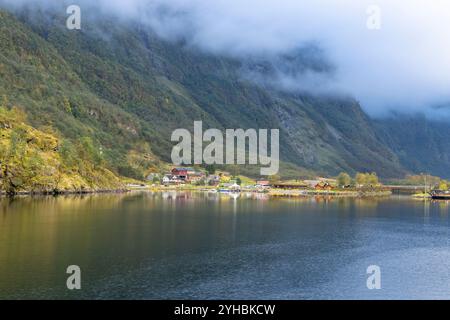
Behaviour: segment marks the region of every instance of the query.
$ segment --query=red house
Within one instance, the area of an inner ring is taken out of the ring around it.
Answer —
[[[189,175],[194,174],[195,172],[195,170],[191,168],[190,168],[178,167],[180,168],[176,168],[172,169],[171,173],[179,179],[183,181],[188,181],[190,180]]]
[[[331,191],[333,188],[328,182],[322,183],[323,182],[319,183],[315,186],[315,190],[322,190]]]

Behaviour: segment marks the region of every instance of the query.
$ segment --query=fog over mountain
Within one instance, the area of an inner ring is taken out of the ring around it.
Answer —
[[[244,75],[255,80],[287,90],[297,90],[323,94],[349,94],[355,97],[369,114],[376,116],[384,115],[393,110],[397,113],[423,112],[432,117],[439,117],[450,112],[447,106],[450,99],[450,42],[447,37],[450,26],[450,2],[443,0],[434,0],[432,5],[427,0],[383,0],[341,1],[323,0],[309,1],[287,0],[269,0],[262,2],[258,0],[126,0],[100,0],[95,2],[83,0],[69,2],[80,5],[83,15],[98,16],[112,15],[117,18],[145,23],[165,39],[186,41],[187,45],[212,53],[240,58],[252,62],[244,70]],[[41,0],[0,0],[2,4],[18,7],[31,4],[42,6],[61,5],[61,1]],[[370,5],[377,5],[381,11],[381,30],[372,30],[367,27],[367,21],[373,12],[368,9]],[[298,52],[305,59],[312,58],[312,65],[295,59]],[[257,70],[261,65],[269,67],[269,73],[262,73]]]

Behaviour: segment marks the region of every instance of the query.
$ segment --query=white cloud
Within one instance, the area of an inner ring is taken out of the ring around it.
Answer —
[[[381,114],[391,107],[399,111],[410,111],[427,110],[428,107],[450,101],[450,41],[448,37],[450,30],[450,0],[309,0],[145,0],[99,0],[100,13],[111,13],[130,19],[141,19],[165,38],[187,38],[190,44],[211,52],[234,56],[251,54],[273,56],[288,53],[312,41],[320,44],[329,60],[337,68],[332,81],[326,77],[307,74],[314,82],[323,81],[323,88],[348,92],[361,102],[364,108],[371,114]],[[382,25],[380,30],[370,30],[366,27],[367,15],[366,10],[369,5],[378,5],[381,10]],[[288,82],[291,89],[297,84],[305,89],[305,79],[287,77],[282,81]],[[81,5],[89,2],[82,0]],[[35,3],[40,0],[29,1]]]

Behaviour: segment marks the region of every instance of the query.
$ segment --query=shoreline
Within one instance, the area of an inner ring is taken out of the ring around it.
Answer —
[[[208,194],[213,192],[219,194],[227,194],[227,192],[219,192],[217,188],[205,186],[177,187],[161,187],[144,186],[140,187],[132,187],[116,189],[103,189],[93,190],[89,189],[83,190],[66,190],[62,191],[58,190],[50,191],[19,191],[13,194],[9,194],[4,191],[0,191],[0,198],[13,198],[16,196],[34,197],[32,196],[53,196],[78,195],[101,194],[123,194],[131,192],[182,192],[196,192]],[[266,195],[271,198],[291,198],[312,197],[321,196],[328,197],[351,198],[377,198],[388,197],[393,195],[392,191],[382,190],[377,191],[349,190],[336,190],[328,191],[309,189],[300,190],[284,189],[270,189],[262,191],[244,187],[240,192],[233,192],[233,194],[259,194]],[[412,199],[419,199],[413,195],[407,195]]]
[[[291,197],[314,196],[323,196],[346,197],[380,197],[391,196],[393,192],[384,190],[380,191],[363,191],[353,190],[349,191],[345,190],[329,191],[307,190],[278,190],[277,189],[269,191],[269,195],[275,197]]]
[[[74,196],[101,195],[114,195],[125,194],[135,192],[153,193],[176,192],[191,192],[207,194],[211,194],[211,191],[216,189],[205,190],[201,190],[193,188],[189,189],[176,189],[172,188],[168,189],[159,189],[141,188],[142,189],[106,190],[72,191],[54,192],[29,192],[25,191],[19,192],[13,195],[4,192],[0,192],[0,199],[28,198],[41,197],[52,197],[56,198],[60,196]],[[336,192],[332,193],[318,192],[294,193],[288,194],[275,194],[268,192],[243,191],[241,192],[214,192],[214,194],[221,195],[236,195],[231,198],[237,199],[241,195],[262,195],[266,196],[265,199],[302,199],[313,198],[358,199],[379,199],[392,197],[394,194],[390,192],[373,192],[369,193],[347,192]],[[448,200],[433,199],[429,197],[420,198],[409,195],[402,195],[406,198],[408,198],[412,201],[429,201],[433,200],[444,201],[450,201]]]
[[[97,190],[68,190],[62,191],[58,190],[50,191],[20,191],[13,193],[9,193],[4,191],[0,191],[0,198],[3,197],[27,196],[53,196],[72,195],[95,194],[105,194],[109,193],[112,194],[127,193],[131,191],[130,189],[101,189]]]
[[[0,197],[29,196],[48,196],[71,195],[96,194],[120,194],[139,191],[148,192],[192,192],[209,193],[213,192],[221,194],[216,188],[206,187],[163,187],[149,187],[118,189],[81,190],[51,191],[19,191],[13,194],[10,194],[4,191],[0,191]],[[303,197],[320,196],[349,197],[381,197],[393,195],[391,191],[372,191],[368,192],[362,191],[329,191],[307,190],[286,190],[274,189],[263,191],[259,191],[251,189],[244,189],[239,192],[233,192],[236,194],[245,193],[264,194],[270,197],[277,198]]]

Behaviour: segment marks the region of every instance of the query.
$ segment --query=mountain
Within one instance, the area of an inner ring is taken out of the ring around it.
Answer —
[[[84,22],[82,30],[68,30],[65,26],[65,15],[54,12],[41,12],[22,10],[13,14],[0,10],[0,96],[6,96],[9,108],[14,105],[25,111],[29,125],[39,130],[51,127],[63,141],[74,144],[88,137],[96,150],[101,150],[102,166],[118,175],[138,178],[170,161],[172,131],[177,128],[192,129],[194,120],[202,120],[205,128],[280,128],[281,176],[296,177],[313,173],[334,175],[340,172],[374,171],[383,177],[399,177],[422,166],[432,172],[427,156],[401,149],[402,140],[395,130],[395,124],[372,119],[365,114],[358,102],[349,97],[322,97],[305,93],[291,92],[252,80],[244,74],[248,69],[249,61],[201,52],[181,41],[176,42],[163,40],[143,25],[96,18]],[[255,168],[242,167],[248,175],[257,175]],[[411,166],[413,160],[421,165]]]
[[[444,121],[430,120],[421,114],[409,115],[402,114],[388,117],[381,120],[376,120],[375,125],[382,141],[392,150],[396,153],[402,164],[408,171],[418,173],[430,173],[437,176],[448,178],[450,177],[450,124]]]

